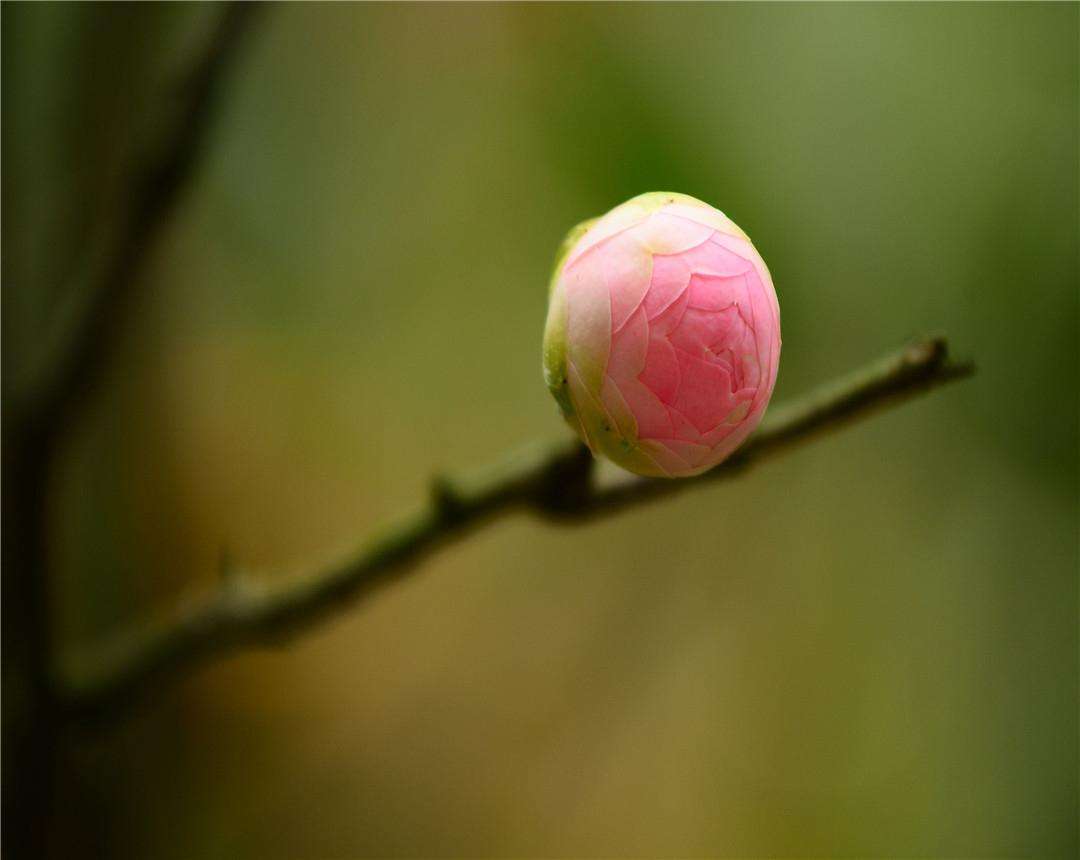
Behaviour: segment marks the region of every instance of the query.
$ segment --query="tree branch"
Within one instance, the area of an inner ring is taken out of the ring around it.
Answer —
[[[99,382],[116,341],[127,320],[145,262],[193,174],[206,139],[221,82],[256,4],[236,4],[227,6],[176,94],[171,121],[149,150],[139,153],[121,193],[117,225],[99,254],[90,256],[65,294],[75,303],[68,313],[60,313],[41,350],[22,380],[4,378],[3,469],[3,702],[3,820],[12,825],[5,833],[4,849],[8,856],[43,857],[54,834],[55,783],[66,772],[61,741],[62,720],[69,715],[67,700],[55,685],[55,655],[50,608],[49,483],[58,452],[93,388]]]
[[[15,413],[47,441],[37,443],[50,448],[69,426],[70,421],[100,377],[119,333],[124,330],[143,266],[195,172],[208,137],[225,72],[261,4],[254,2],[235,2],[225,6],[207,44],[176,88],[171,115],[128,172],[115,239],[98,255],[89,255],[68,292],[74,294],[72,311],[61,317],[47,339],[50,344],[22,387],[14,392]]]
[[[944,337],[923,339],[797,401],[770,410],[757,433],[736,453],[716,468],[696,478],[676,480],[638,478],[622,472],[608,476],[595,471],[590,453],[576,441],[527,449],[466,478],[437,478],[428,504],[371,538],[351,557],[334,566],[270,588],[230,570],[215,594],[190,602],[171,615],[133,631],[93,655],[84,667],[61,683],[63,700],[74,716],[101,716],[114,713],[156,684],[244,646],[280,642],[410,570],[433,551],[499,516],[525,509],[560,523],[581,523],[738,474],[750,466],[883,407],[974,372],[970,364],[950,362]]]

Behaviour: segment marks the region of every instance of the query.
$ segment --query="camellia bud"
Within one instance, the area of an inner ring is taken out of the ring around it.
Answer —
[[[552,281],[543,352],[545,380],[569,423],[594,452],[637,474],[680,478],[704,472],[729,456],[757,426],[774,390],[781,344],[778,300],[767,267],[743,231],[719,211],[691,196],[648,192],[571,231],[561,247]]]

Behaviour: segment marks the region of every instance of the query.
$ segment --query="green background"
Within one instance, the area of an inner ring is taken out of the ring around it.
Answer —
[[[739,479],[577,530],[518,518],[485,530],[283,650],[240,654],[165,689],[120,725],[90,737],[64,796],[93,810],[101,841],[121,856],[167,858],[407,856],[1075,856],[1078,848],[1078,44],[1078,5],[660,5],[576,6],[277,6],[266,10],[233,67],[204,160],[140,281],[137,311],[54,481],[55,617],[69,653],[215,580],[220,555],[275,577],[331,559],[423,495],[433,472],[479,464],[524,441],[566,433],[539,376],[539,348],[551,256],[567,228],[645,190],[682,190],[720,207],[751,235],[773,272],[785,338],[776,398],[794,396],[925,331],[945,330],[979,375],[802,448]],[[221,10],[212,6],[7,5],[3,6],[3,319],[5,383],[25,371],[55,316],[77,295],[79,266],[110,233],[125,165],[168,113],[172,88]]]

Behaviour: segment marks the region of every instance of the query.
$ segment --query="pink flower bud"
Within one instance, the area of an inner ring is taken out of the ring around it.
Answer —
[[[603,454],[622,467],[641,475],[679,477],[702,473],[728,457],[758,425],[776,381],[781,341],[778,303],[768,269],[746,235],[721,212],[687,195],[649,192],[620,205],[601,218],[575,228],[564,243],[553,278],[544,345],[544,376],[564,415],[595,454]]]

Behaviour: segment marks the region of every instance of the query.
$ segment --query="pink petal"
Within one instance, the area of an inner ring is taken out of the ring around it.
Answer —
[[[663,438],[672,436],[672,426],[665,406],[650,389],[636,379],[614,381],[637,423],[638,438]]]
[[[694,273],[722,276],[737,276],[753,268],[752,262],[725,247],[715,237],[715,232],[708,241],[685,252],[680,257]]]
[[[718,424],[703,434],[702,440],[704,444],[712,446],[725,439],[740,427],[746,420],[753,410],[753,400],[756,392],[751,390],[741,390],[727,404],[730,410]]]
[[[605,413],[610,419],[620,439],[632,443],[637,437],[638,432],[637,423],[632,411],[621,394],[616,383],[610,378],[605,378],[600,397]]]
[[[747,275],[727,276],[717,276],[696,274],[691,278],[689,288],[690,296],[689,303],[690,307],[713,311],[720,311],[733,304],[747,301]]]
[[[679,327],[688,305],[689,295],[688,291],[683,291],[677,299],[665,310],[654,318],[650,318],[650,329],[653,336],[667,336]]]
[[[738,429],[740,425],[736,425],[722,423],[701,436],[701,441],[708,446],[714,451]]]
[[[647,354],[650,346],[649,325],[643,308],[638,308],[631,316],[623,327],[612,337],[610,354],[607,370],[608,374],[617,379],[627,379],[636,377],[646,368]]]
[[[732,409],[730,374],[723,368],[680,351],[678,355],[681,373],[681,383],[678,397],[673,405],[703,434],[718,425]]]
[[[672,448],[668,446],[667,442],[651,439],[646,439],[639,442],[639,450],[650,458],[662,471],[667,477],[681,477],[690,475],[694,473],[693,465]]]
[[[706,444],[702,438],[702,434],[683,414],[673,407],[669,406],[668,413],[674,432],[674,438],[687,442],[699,444]]]
[[[610,244],[600,256],[603,261],[603,277],[610,296],[612,331],[618,331],[643,301],[650,285],[652,273],[652,257],[628,231],[613,238]]]
[[[665,206],[662,210],[665,214],[675,216],[706,225],[722,233],[738,237],[745,237],[743,231],[722,212],[697,200],[697,203],[677,202]]]
[[[647,387],[666,405],[675,402],[680,382],[680,373],[678,360],[674,349],[665,338],[655,337],[649,340],[644,369],[637,378]]]
[[[706,242],[714,232],[712,228],[704,224],[670,215],[661,210],[633,227],[632,231],[644,247],[652,254],[672,255],[679,254]]]
[[[721,312],[713,312],[692,308],[687,309],[678,327],[668,337],[674,347],[692,355],[707,360],[711,358],[711,353],[722,351],[730,344],[741,347],[747,330],[734,305]]]
[[[676,439],[661,440],[661,444],[670,449],[683,460],[693,467],[700,466],[712,453],[709,447]]]
[[[655,255],[653,259],[652,276],[649,290],[645,297],[644,306],[649,319],[653,319],[665,310],[686,290],[691,278],[691,272],[681,256]]]
[[[569,266],[590,252],[598,250],[616,236],[644,220],[654,210],[650,207],[636,204],[629,200],[628,203],[617,207],[596,221],[581,238],[568,256],[565,265]]]
[[[611,304],[607,289],[599,271],[598,263],[594,258],[564,270],[562,283],[567,309],[567,359],[575,364],[585,384],[598,389],[607,364],[611,335]]]

